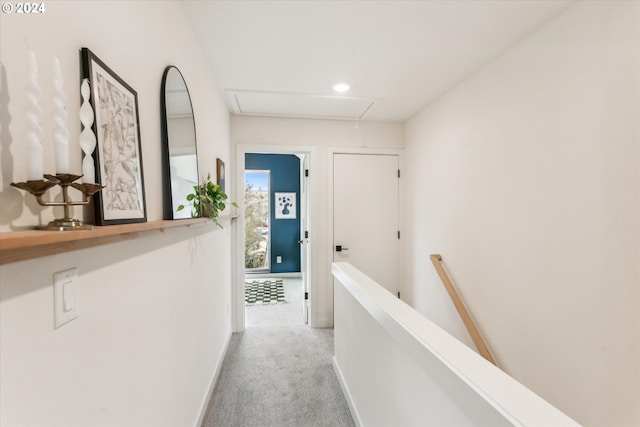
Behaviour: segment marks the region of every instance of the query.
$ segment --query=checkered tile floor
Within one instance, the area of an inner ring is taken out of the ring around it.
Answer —
[[[245,281],[245,299],[246,305],[274,304],[286,302],[285,296],[283,279],[255,279]]]

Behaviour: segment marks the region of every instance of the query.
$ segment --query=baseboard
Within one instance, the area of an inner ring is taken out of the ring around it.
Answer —
[[[205,418],[208,405],[218,381],[224,359],[225,359],[232,335],[230,332],[227,339],[217,364],[210,383],[209,388],[207,392],[204,400],[201,406],[200,414],[197,420],[195,427],[201,427]]]
[[[322,318],[320,319],[310,319],[310,327],[315,328],[334,328],[333,318],[330,319]]]
[[[263,273],[245,273],[245,278],[257,278],[255,279],[262,278],[301,278],[303,274],[299,272],[279,273],[271,273],[265,272]]]
[[[345,381],[336,359],[335,356],[332,359],[332,365],[337,378],[346,400],[353,419],[357,427],[362,427],[362,423],[360,419],[359,415],[352,399],[351,394],[347,385]]]

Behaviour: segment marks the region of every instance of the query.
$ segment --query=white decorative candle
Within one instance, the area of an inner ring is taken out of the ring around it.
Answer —
[[[79,114],[83,129],[80,135],[79,141],[84,155],[82,163],[83,182],[88,183],[95,183],[95,178],[94,161],[92,155],[96,145],[96,138],[92,130],[94,119],[93,110],[89,102],[90,96],[90,88],[88,79],[82,79],[81,87],[82,103]]]
[[[60,63],[57,57],[54,60],[54,92],[53,96],[54,112],[53,116],[54,122],[54,128],[53,135],[55,151],[56,169],[56,174],[65,174],[70,173],[69,158],[69,132],[67,126],[66,97],[63,90],[63,81]]]
[[[27,155],[27,180],[31,181],[43,179],[43,157],[42,136],[41,117],[42,113],[40,105],[40,89],[37,82],[38,76],[36,58],[34,53],[30,48],[29,53],[29,70],[28,83],[25,92],[27,102],[26,111],[27,124],[26,129]]]

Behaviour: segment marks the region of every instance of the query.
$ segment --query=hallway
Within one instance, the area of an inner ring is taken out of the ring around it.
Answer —
[[[207,427],[258,426],[262,427],[299,426],[351,426],[355,425],[332,366],[333,348],[333,329],[312,329],[302,323],[300,300],[290,290],[298,288],[296,279],[285,279],[285,294],[287,303],[269,306],[251,307],[246,330],[232,336],[224,362],[202,426]]]

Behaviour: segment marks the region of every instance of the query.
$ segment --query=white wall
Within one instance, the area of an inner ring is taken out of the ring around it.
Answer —
[[[355,128],[355,122],[322,120],[239,116],[231,116],[231,138],[234,145],[245,145],[257,150],[262,146],[266,150],[276,147],[310,147],[313,151],[314,161],[310,175],[312,182],[312,199],[311,214],[314,228],[311,232],[311,267],[312,271],[311,304],[311,325],[315,327],[329,327],[333,325],[333,282],[330,269],[332,244],[329,240],[329,189],[330,153],[333,148],[363,150],[397,149],[403,146],[403,126],[398,123],[361,122]]]
[[[429,254],[442,253],[445,265],[497,357],[498,363],[518,380],[581,423],[593,426],[640,426],[640,269],[640,2],[604,2],[580,2],[466,80],[407,123],[404,184],[407,232],[402,242],[406,254],[404,283],[413,285],[403,291],[412,305],[465,342],[469,342],[430,262]]]
[[[65,426],[180,426],[195,425],[230,334],[230,254],[232,225],[221,231],[209,224],[141,235],[138,239],[0,266],[0,423],[4,426],[30,425]],[[201,172],[215,171],[215,157],[229,161],[229,116],[178,2],[131,1],[127,2],[94,1],[90,2],[46,2],[46,12],[41,15],[1,14],[0,28],[2,73],[0,82],[2,165],[0,203],[0,231],[9,231],[48,222],[54,215],[53,209],[37,207],[33,199],[8,185],[25,179],[24,117],[25,103],[23,92],[27,82],[27,38],[38,59],[44,113],[45,172],[54,171],[51,129],[52,56],[59,56],[64,77],[72,145],[76,143],[81,127],[76,113],[79,107],[79,48],[88,47],[138,92],[138,97],[148,220],[162,220],[162,199],[160,153],[160,85],[165,66],[177,65],[191,90],[196,122]],[[52,273],[74,267],[80,268],[80,316],[56,331],[53,327]],[[73,170],[80,171],[80,149],[75,146],[71,163]]]

